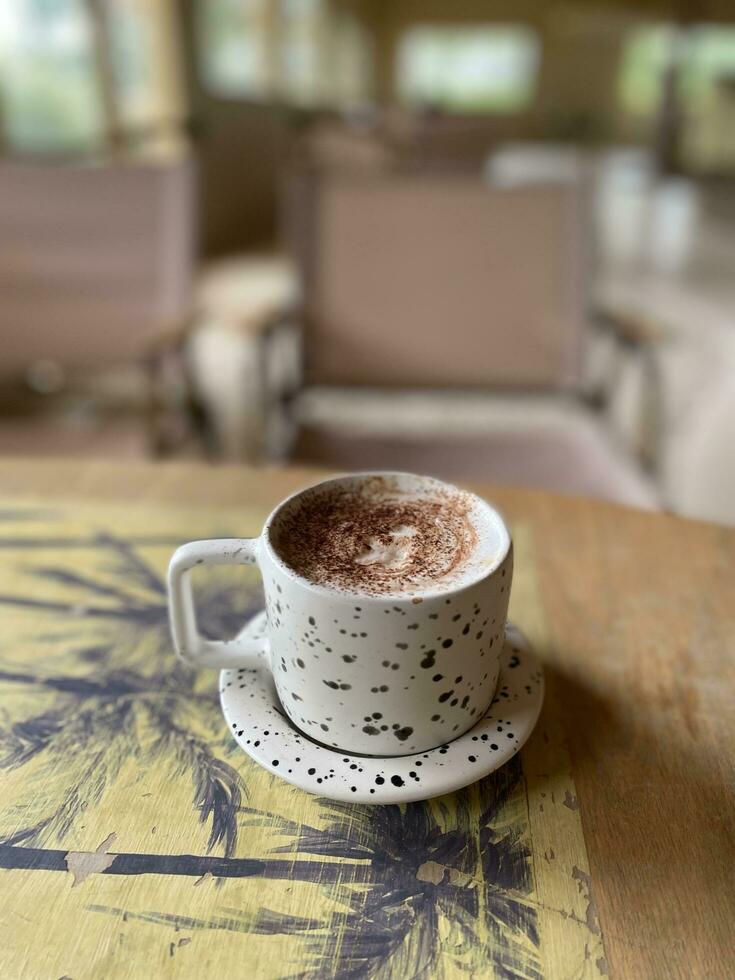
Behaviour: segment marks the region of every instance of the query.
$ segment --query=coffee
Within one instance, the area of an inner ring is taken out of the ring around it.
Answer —
[[[446,584],[455,587],[478,570],[481,550],[486,557],[486,550],[478,548],[487,518],[477,510],[476,498],[458,489],[427,479],[414,484],[392,476],[370,475],[350,483],[324,484],[300,497],[296,506],[285,509],[272,530],[272,540],[279,557],[298,575],[318,585],[350,593],[378,596],[416,594]]]

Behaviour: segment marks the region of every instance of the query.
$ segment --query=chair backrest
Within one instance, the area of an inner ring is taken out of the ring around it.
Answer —
[[[308,229],[299,231],[306,305],[305,372],[309,383],[420,386],[500,386],[556,388],[574,386],[579,379],[585,312],[581,196],[574,184],[554,184],[505,189],[492,189],[475,177],[395,175],[372,177],[327,175],[314,182],[309,206],[300,208]]]
[[[194,185],[191,160],[180,160],[167,163],[65,167],[0,162],[0,372],[6,376],[24,371],[34,360],[50,359],[69,369],[97,368],[137,359],[157,336],[176,326],[188,311],[194,264]]]

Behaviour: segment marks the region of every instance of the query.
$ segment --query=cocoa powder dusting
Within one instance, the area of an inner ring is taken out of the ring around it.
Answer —
[[[436,490],[424,495],[406,494],[375,478],[355,488],[331,487],[315,491],[300,499],[299,506],[281,516],[272,532],[274,547],[284,562],[299,575],[315,583],[342,590],[377,595],[412,592],[458,575],[475,550],[477,535],[470,518],[471,505],[469,496],[454,490]]]

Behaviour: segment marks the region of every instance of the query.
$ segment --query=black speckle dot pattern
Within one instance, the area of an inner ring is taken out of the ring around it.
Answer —
[[[417,798],[425,779],[416,757],[428,736],[461,753],[455,757],[437,749],[429,757],[448,769],[473,768],[472,779],[495,767],[517,748],[518,734],[512,725],[513,711],[520,700],[538,698],[540,679],[531,676],[522,644],[504,660],[506,674],[492,696],[497,674],[497,650],[505,656],[502,627],[507,593],[501,602],[500,577],[494,575],[483,588],[455,597],[425,600],[423,605],[404,603],[371,607],[334,603],[307,610],[298,626],[298,607],[289,594],[286,581],[281,590],[266,582],[274,678],[281,696],[278,708],[264,706],[274,695],[258,688],[260,671],[224,671],[220,684],[224,706],[242,704],[242,714],[233,717],[235,737],[266,766],[295,782],[321,779],[325,794],[343,793],[360,803],[367,794],[378,803],[386,789],[396,794],[395,800]],[[374,758],[352,756],[346,763],[328,747],[348,744]],[[471,750],[477,761],[472,768],[466,751],[459,750],[469,728],[476,736]],[[260,711],[270,710],[270,727],[259,726],[251,714],[261,698]],[[300,762],[286,752],[283,740],[299,737]],[[385,789],[375,794],[378,784],[367,775],[381,764]],[[427,707],[424,717],[411,706],[414,691]],[[498,741],[481,740],[490,731]],[[402,780],[400,787],[391,780],[394,774]],[[483,732],[491,717],[494,724]]]

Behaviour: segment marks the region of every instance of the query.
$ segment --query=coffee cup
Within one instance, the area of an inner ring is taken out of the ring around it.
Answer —
[[[345,752],[378,756],[404,755],[428,750],[460,736],[482,718],[495,694],[512,578],[513,556],[510,535],[499,513],[480,497],[432,478],[392,472],[349,475],[328,480],[289,496],[273,510],[257,538],[196,541],[183,545],[173,555],[169,570],[170,614],[174,645],[180,658],[192,666],[270,670],[282,708],[294,725],[312,740]],[[263,579],[268,626],[264,635],[211,641],[198,633],[189,573],[198,566],[256,563]]]

